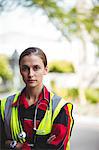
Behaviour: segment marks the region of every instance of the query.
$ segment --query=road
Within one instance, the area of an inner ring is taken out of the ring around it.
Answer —
[[[84,118],[83,121],[78,121],[76,120],[72,133],[71,140],[71,150],[99,150],[99,118],[97,118],[96,122],[95,119],[84,121]]]

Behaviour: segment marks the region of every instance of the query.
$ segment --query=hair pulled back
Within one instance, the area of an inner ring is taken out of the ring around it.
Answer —
[[[35,47],[30,47],[26,49],[21,53],[21,54],[19,58],[19,64],[20,66],[21,61],[24,56],[31,55],[32,54],[37,56],[41,58],[43,62],[45,68],[47,65],[47,58],[44,52],[42,52],[44,51],[39,48]]]

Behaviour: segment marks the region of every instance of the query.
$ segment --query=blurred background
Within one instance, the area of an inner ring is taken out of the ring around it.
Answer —
[[[66,99],[74,104],[73,114],[75,122],[71,138],[71,150],[99,150],[99,0],[34,0],[0,0],[0,99],[1,99],[22,89],[24,85],[20,76],[18,64],[19,54],[25,49],[31,46],[39,47],[39,48],[43,49],[47,56],[48,60],[49,71],[48,75],[44,79],[44,83],[48,88]]]

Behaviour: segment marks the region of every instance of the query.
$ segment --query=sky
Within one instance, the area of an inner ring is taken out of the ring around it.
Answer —
[[[49,22],[47,17],[42,15],[41,17],[39,13],[40,12],[38,12],[33,15],[31,15],[31,13],[26,10],[28,9],[24,9],[20,7],[14,11],[10,12],[6,14],[6,13],[0,16],[0,53],[4,52],[5,53],[9,55],[12,55],[13,51],[16,49],[19,53],[26,48],[30,46],[36,46],[41,48],[45,50],[48,56],[51,51],[54,52],[54,50],[57,51],[60,49],[61,49],[61,53],[63,53],[67,50],[68,52],[70,49],[70,43],[69,45],[68,41],[64,40],[59,31],[57,31],[55,27]],[[59,56],[57,55],[58,58],[60,55],[59,53]],[[65,58],[63,54],[64,60]],[[52,55],[51,57],[53,57]]]
[[[0,53],[4,53],[10,56],[12,55],[16,48],[19,54],[25,49],[28,47],[32,46],[39,47],[42,49],[43,49],[47,56],[49,61],[54,59],[62,59],[78,62],[80,58],[81,60],[80,50],[82,49],[82,45],[79,43],[81,42],[76,40],[76,39],[71,43],[70,43],[61,35],[60,31],[56,30],[56,28],[49,22],[48,18],[44,15],[40,15],[41,12],[39,11],[36,12],[31,14],[31,12],[24,8],[20,7],[18,7],[18,8],[10,12],[4,13],[1,15],[0,16]],[[92,62],[93,50],[90,54],[89,58],[90,60],[90,57]],[[71,6],[69,2],[68,5],[70,8],[73,4]],[[89,44],[90,47],[93,48],[92,45]]]

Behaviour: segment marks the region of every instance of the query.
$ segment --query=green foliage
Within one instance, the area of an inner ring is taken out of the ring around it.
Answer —
[[[79,92],[77,88],[65,88],[59,87],[61,88],[58,87],[57,89],[56,84],[54,80],[51,81],[51,85],[53,92],[54,92],[58,95],[62,97],[67,99],[74,100],[78,98]]]
[[[53,92],[54,92],[64,98],[70,100],[78,100],[79,98],[79,89],[77,88],[67,88],[57,87],[55,81],[53,80],[51,81],[51,85]],[[85,92],[85,96],[87,101],[89,101],[89,102],[94,104],[95,103],[99,103],[99,89],[95,89],[89,88],[90,89],[86,89]]]
[[[90,88],[85,90],[85,94],[87,99],[90,103],[99,103],[99,89],[94,89]]]
[[[68,89],[67,90],[67,95],[68,97],[72,97],[74,99],[78,98],[79,92],[77,88],[70,88]]]
[[[69,41],[71,40],[73,36],[75,36],[81,39],[83,38],[83,30],[86,30],[89,35],[91,35],[92,41],[95,43],[93,44],[99,45],[99,37],[97,33],[99,32],[99,26],[98,28],[99,20],[99,9],[98,0],[92,1],[92,6],[87,9],[86,6],[87,3],[84,6],[82,1],[77,0],[75,4],[76,4],[69,8],[67,8],[67,3],[69,3],[69,0],[68,1],[68,2],[64,0],[0,0],[0,11],[2,12],[5,10],[10,10],[13,8],[20,6],[27,7],[28,9],[32,8],[32,11],[34,7],[35,8],[34,11],[41,10],[42,10],[43,13],[48,16],[50,22],[52,22],[58,30],[60,30],[64,37],[65,36]],[[73,0],[71,0],[70,4],[71,2],[72,4]],[[86,2],[88,1],[84,1]]]
[[[4,55],[0,55],[0,76],[4,81],[7,80],[11,80],[12,78],[12,71],[9,64],[8,58]]]
[[[0,87],[0,93],[10,93],[12,91],[12,87],[4,87],[6,88]]]
[[[66,73],[70,73],[75,72],[75,70],[73,64],[70,62],[69,62],[62,60],[58,61],[57,59],[57,61],[53,61],[49,63],[49,72],[53,72]]]

